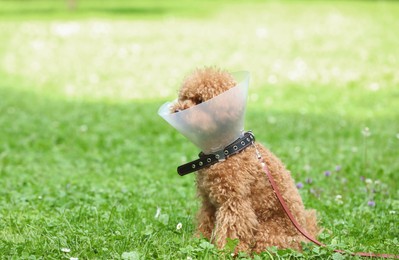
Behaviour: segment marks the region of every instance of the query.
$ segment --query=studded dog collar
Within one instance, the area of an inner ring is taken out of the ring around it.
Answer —
[[[224,160],[233,155],[238,153],[254,143],[255,138],[251,131],[249,131],[244,133],[244,135],[223,149],[211,154],[205,154],[201,152],[199,155],[199,159],[193,161],[180,166],[177,169],[178,174],[181,176],[194,172]]]

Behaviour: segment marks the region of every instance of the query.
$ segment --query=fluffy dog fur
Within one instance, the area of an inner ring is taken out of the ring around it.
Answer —
[[[256,146],[250,146],[241,152],[228,158],[224,161],[198,171],[197,181],[198,194],[203,202],[197,217],[198,223],[197,234],[206,237],[220,248],[224,247],[228,238],[240,240],[236,251],[261,252],[271,246],[301,250],[301,242],[309,242],[296,229],[288,218],[280,205],[268,180],[256,156]],[[236,85],[234,78],[228,73],[214,68],[207,68],[197,70],[186,78],[179,92],[178,101],[172,109],[172,113],[183,110],[208,100]],[[319,231],[317,224],[316,214],[314,210],[306,210],[289,171],[284,166],[280,160],[266,148],[258,143],[256,145],[291,211],[301,226],[311,235],[315,237]],[[205,121],[202,127],[212,129],[212,125],[217,122]],[[221,104],[227,111],[230,104]],[[226,113],[226,117],[233,116]]]

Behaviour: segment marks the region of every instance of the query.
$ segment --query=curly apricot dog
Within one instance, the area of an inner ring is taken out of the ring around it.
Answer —
[[[292,213],[303,228],[314,237],[318,234],[319,230],[317,225],[316,212],[312,210],[306,210],[290,173],[279,159],[262,145],[253,143],[246,148],[224,160],[198,170],[197,177],[198,194],[203,202],[197,217],[198,223],[197,234],[205,237],[216,244],[218,248],[223,248],[226,244],[227,238],[240,240],[235,251],[261,252],[272,246],[301,250],[301,242],[308,242],[306,238],[302,236],[292,224],[280,205],[264,171],[256,155],[257,150],[260,152],[283,197]],[[204,68],[195,71],[185,79],[179,92],[178,100],[171,109],[172,114],[187,109],[209,100],[223,93],[236,85],[236,81],[230,73],[214,68]],[[212,128],[217,122],[206,120],[200,125],[204,128]],[[222,104],[218,112],[224,114],[223,108],[228,109],[229,104]],[[225,113],[226,118],[233,115]]]

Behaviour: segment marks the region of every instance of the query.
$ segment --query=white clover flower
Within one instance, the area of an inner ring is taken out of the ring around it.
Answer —
[[[186,259],[189,260],[193,260],[192,257],[188,256],[187,257]]]
[[[362,131],[363,136],[365,137],[369,137],[371,134],[371,133],[368,127],[365,127]]]
[[[396,213],[396,211],[392,210],[388,212],[392,215],[395,215]]]
[[[182,223],[179,222],[176,227],[177,230],[180,230],[182,227]]]
[[[68,253],[72,251],[68,248],[61,248],[61,251],[65,253]]]
[[[80,131],[83,132],[87,132],[88,130],[88,126],[86,125],[80,125],[79,128]]]
[[[368,178],[364,181],[368,184],[372,184],[374,182],[370,179]]]
[[[341,195],[336,195],[335,200],[336,203],[339,204],[343,204],[342,197]]]
[[[78,258],[76,257],[71,257],[70,260],[78,260]]]

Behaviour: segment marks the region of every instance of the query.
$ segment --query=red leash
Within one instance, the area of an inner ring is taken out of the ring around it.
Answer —
[[[279,202],[292,223],[301,234],[306,238],[318,246],[324,247],[327,246],[316,239],[311,237],[299,224],[294,217],[287,206],[268,168],[266,164],[263,160],[260,154],[256,148],[258,158],[262,165],[263,169],[267,176],[270,182],[277,197]],[[352,253],[346,252],[342,250],[334,250],[334,252],[345,254],[349,254],[353,256],[370,257],[390,258],[394,258],[399,259],[399,255],[384,254],[374,253],[368,253],[362,252]]]

